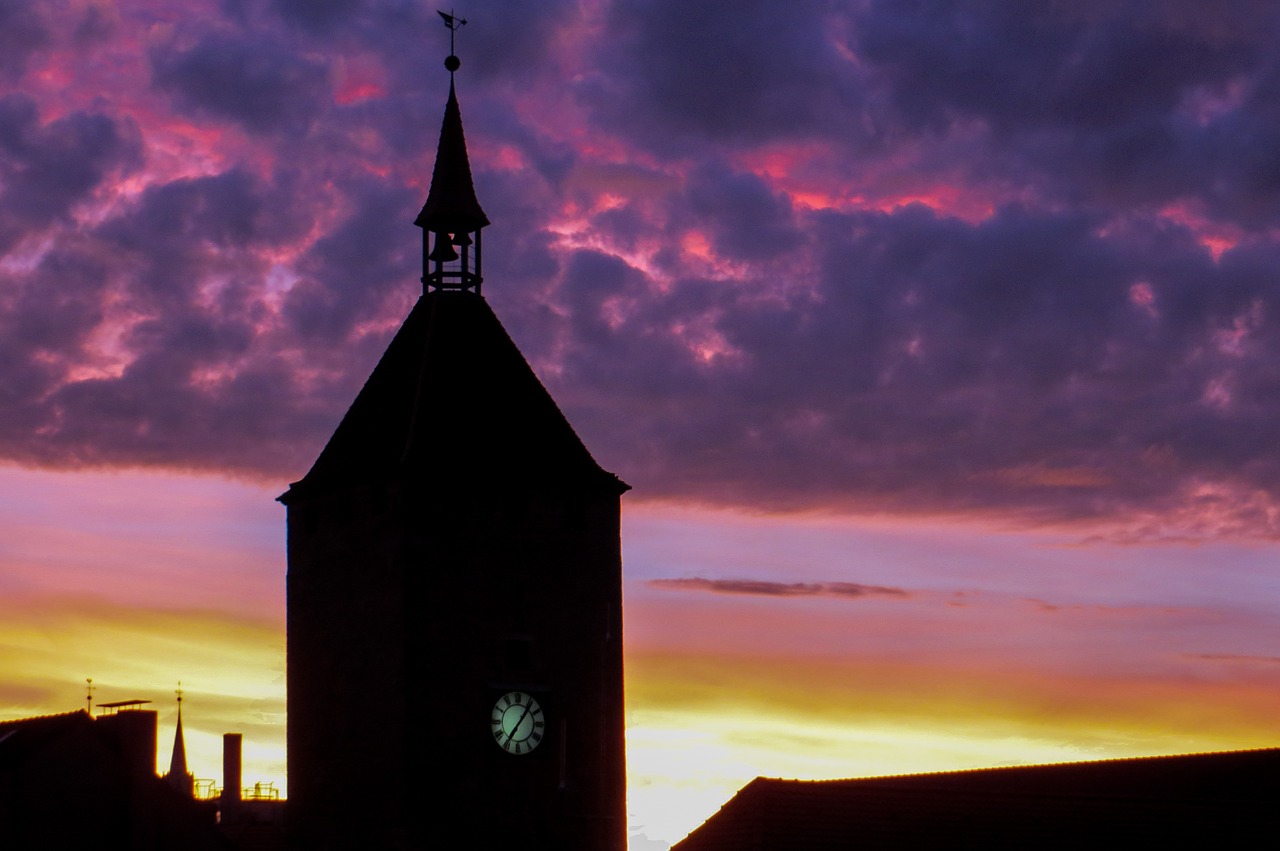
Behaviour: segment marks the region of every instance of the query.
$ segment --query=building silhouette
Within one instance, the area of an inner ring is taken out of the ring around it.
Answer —
[[[177,695],[178,712],[173,746],[171,756],[169,772],[165,775],[165,779],[173,788],[186,797],[194,797],[195,781],[194,775],[189,771],[187,765],[185,739],[183,731],[181,710],[182,700],[182,692],[180,686]]]
[[[189,786],[184,791],[156,775],[157,712],[143,708],[147,701],[132,700],[99,705],[105,714],[95,718],[85,711],[0,722],[0,848],[13,849],[109,848],[136,851],[165,851],[176,848],[215,851],[234,848],[218,830],[214,805],[193,799]]]
[[[137,699],[98,704],[99,716],[93,717],[91,702],[87,710],[0,722],[0,848],[18,851],[88,847],[126,851],[206,851],[272,851],[285,848],[283,805],[271,784],[257,784],[247,797],[242,796],[240,771],[241,734],[224,735],[224,786],[219,796],[212,780],[196,781],[187,768],[185,740],[180,710],[167,774],[156,776],[158,712],[145,708],[151,701]]]
[[[423,292],[310,471],[281,497],[288,514],[288,696],[289,824],[296,848],[422,848],[448,834],[469,847],[622,851],[626,843],[619,498],[628,486],[595,462],[482,297],[482,230],[489,224],[474,191],[453,77],[459,61],[449,56],[450,84],[429,195],[415,223],[423,232]]]
[[[1280,787],[1280,749],[1259,750],[1113,760],[828,781],[805,781],[756,778],[680,843],[672,851],[843,851],[847,849],[1047,849],[1181,847],[1214,848],[1261,847],[1274,840]]]

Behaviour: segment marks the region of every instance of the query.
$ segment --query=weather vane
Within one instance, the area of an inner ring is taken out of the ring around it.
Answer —
[[[460,18],[453,14],[437,10],[450,32],[450,54],[445,61],[445,65],[451,74],[460,67],[460,61],[455,54],[455,36],[458,29],[468,22],[464,19]]]

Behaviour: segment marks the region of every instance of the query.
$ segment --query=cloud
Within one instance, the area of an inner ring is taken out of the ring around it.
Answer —
[[[12,93],[0,97],[0,252],[9,250],[26,234],[36,232],[55,222],[68,220],[75,204],[87,200],[105,181],[132,173],[140,166],[141,152],[136,126],[125,117],[115,117],[96,111],[76,111],[42,124],[37,102],[27,95]]]
[[[13,707],[34,707],[47,706],[54,690],[46,686],[29,683],[17,683],[7,682],[0,685],[0,705],[6,708]]]
[[[29,57],[47,46],[50,40],[49,31],[41,17],[39,8],[19,0],[0,0],[0,75],[15,80],[21,77]]]
[[[285,131],[293,133],[304,132],[330,97],[329,70],[324,61],[288,49],[279,39],[226,31],[201,32],[190,43],[176,38],[154,44],[148,53],[156,86],[175,95],[181,107],[212,119],[230,119],[254,133]]]
[[[850,508],[1004,508],[1028,518],[1043,510],[1068,520],[1164,504],[1208,482],[1222,493],[1270,488],[1271,450],[1262,435],[1276,415],[1263,388],[1272,378],[1267,355],[1277,343],[1267,325],[1248,318],[1275,311],[1277,278],[1260,261],[1270,247],[1239,248],[1216,263],[1190,232],[1158,224],[1105,235],[1088,215],[1046,214],[1012,206],[975,225],[913,206],[885,214],[811,213],[805,229],[819,261],[807,283],[788,291],[748,278],[728,281],[678,280],[665,290],[644,275],[629,284],[628,308],[610,324],[595,323],[589,347],[570,344],[555,386],[570,398],[627,388],[613,409],[593,407],[583,429],[603,457],[635,460],[635,447],[659,446],[666,454],[632,483],[668,496],[698,494],[712,503],[745,492],[773,508],[812,506],[847,495]],[[617,302],[605,284],[563,289],[571,317],[601,315],[600,299]],[[1130,286],[1141,279],[1164,311],[1154,318],[1131,301]],[[661,418],[625,406],[650,386],[661,395]],[[1234,327],[1250,350],[1227,351],[1221,334]]]
[[[1184,654],[1183,657],[1191,660],[1232,665],[1243,665],[1268,667],[1280,665],[1280,657],[1237,654],[1205,653]]]
[[[326,33],[343,24],[348,23],[357,13],[362,4],[345,2],[341,0],[274,0],[272,5],[283,18],[306,29],[322,33]]]
[[[734,579],[718,580],[700,578],[651,579],[647,584],[651,587],[666,590],[689,591],[703,591],[720,594],[735,594],[772,597],[816,597],[821,596],[847,598],[870,596],[909,597],[910,593],[902,589],[843,582],[809,583],[787,583],[771,581]]]
[[[579,96],[600,122],[657,151],[688,151],[700,141],[755,142],[783,136],[815,134],[848,125],[857,107],[858,91],[853,84],[853,64],[842,59],[828,34],[829,4],[810,2],[793,3],[785,10],[760,2],[739,3],[730,14],[715,6],[696,6],[666,0],[654,3],[609,3],[604,32],[594,46],[590,72],[579,86]]]
[[[967,116],[980,117],[1000,133],[1021,133],[1043,125],[1117,127],[1138,113],[1167,113],[1180,103],[1188,87],[1220,85],[1255,62],[1264,45],[1256,32],[1241,28],[1229,31],[1198,26],[1159,4],[1147,3],[1136,15],[1133,4],[1124,10],[1095,3],[1069,9],[1047,1],[1008,6],[992,3],[946,2],[926,8],[889,2],[872,2],[858,18],[853,46],[859,57],[872,63],[889,90],[898,115],[916,124],[940,127]],[[1236,4],[1259,23],[1274,23],[1258,4]]]
[[[383,181],[364,179],[346,189],[357,207],[308,248],[295,265],[302,279],[290,291],[285,303],[285,318],[298,334],[317,340],[343,341],[353,325],[375,313],[382,305],[380,293],[420,276],[420,241],[412,238],[420,233],[407,227],[415,214],[416,196],[400,187],[389,186]]]
[[[477,18],[459,36],[465,64],[458,77],[477,187],[494,225],[486,234],[486,294],[597,457],[636,487],[632,497],[763,509],[990,516],[1015,524],[1083,524],[1112,541],[1279,535],[1280,463],[1271,438],[1278,397],[1280,254],[1273,236],[1280,127],[1276,15],[1268,6],[1234,2],[1205,22],[1186,4],[1037,4],[941,3],[929,12],[895,3],[804,2],[786,11],[751,3],[728,15],[658,1],[578,7],[515,3],[503,27]],[[84,21],[50,21],[23,61],[32,85],[0,95],[0,394],[6,403],[0,454],[32,464],[153,464],[285,479],[301,473],[323,444],[418,291],[416,207],[425,196],[448,78],[407,60],[433,32],[443,56],[446,33],[430,9],[391,4],[222,4],[220,12],[170,25],[158,0],[89,29],[143,33],[149,83],[104,38],[72,32]],[[99,67],[123,68],[115,90],[91,83]]]

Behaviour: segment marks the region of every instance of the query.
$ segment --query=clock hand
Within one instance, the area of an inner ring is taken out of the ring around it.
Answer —
[[[532,707],[532,699],[530,703],[523,706],[524,711],[513,727],[510,734],[508,734],[508,738],[514,739],[516,733],[523,722],[530,712]]]

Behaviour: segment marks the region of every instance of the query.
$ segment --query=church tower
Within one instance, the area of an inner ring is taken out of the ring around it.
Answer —
[[[489,224],[474,191],[453,77],[459,60],[449,56],[450,85],[430,192],[415,224],[423,230],[423,293],[310,471],[279,498],[288,508],[288,726],[289,818],[295,848],[434,848],[453,835],[450,847],[623,851],[626,843],[619,499],[628,486],[596,464],[482,297],[481,230]]]
[[[187,764],[185,742],[182,723],[182,691],[180,682],[176,691],[177,699],[177,721],[169,771],[164,778],[168,783],[184,797],[189,798],[194,797],[194,775],[188,771]]]

